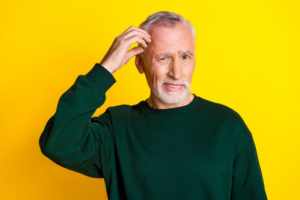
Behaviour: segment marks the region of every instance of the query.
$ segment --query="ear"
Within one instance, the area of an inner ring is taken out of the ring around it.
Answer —
[[[140,74],[143,74],[144,72],[144,68],[143,61],[140,54],[139,54],[135,56],[135,64]]]

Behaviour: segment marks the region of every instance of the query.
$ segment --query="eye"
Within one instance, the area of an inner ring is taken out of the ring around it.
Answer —
[[[184,59],[188,59],[190,57],[188,55],[184,55],[183,57]]]
[[[164,57],[159,60],[166,60],[166,57]]]

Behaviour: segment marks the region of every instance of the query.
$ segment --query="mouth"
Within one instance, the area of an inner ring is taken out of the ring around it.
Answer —
[[[186,85],[182,84],[175,84],[167,82],[166,81],[163,85],[165,86],[163,87],[169,91],[174,92],[179,91]]]

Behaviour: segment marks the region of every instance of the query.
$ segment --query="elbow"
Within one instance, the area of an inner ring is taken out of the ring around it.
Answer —
[[[77,149],[73,147],[77,145],[68,145],[58,142],[61,140],[55,139],[57,140],[50,139],[45,136],[42,134],[39,140],[39,143],[40,149],[43,155],[47,157],[54,162],[62,166],[69,166],[69,164],[73,162],[74,159],[77,159],[76,155]]]
[[[54,150],[53,152],[53,149],[51,149],[45,140],[44,141],[42,135],[39,140],[39,146],[41,151],[43,155],[49,158],[55,157],[53,154]]]
[[[64,164],[66,160],[66,156],[65,156],[63,151],[59,151],[55,146],[47,144],[47,143],[40,142],[39,144],[42,154],[54,162],[60,165],[64,166]]]
[[[44,135],[42,134],[39,140],[39,146],[42,153],[42,154],[52,160],[57,160],[61,159],[58,157],[60,157],[58,153],[57,154],[57,150],[53,144],[49,142],[48,142]]]
[[[48,121],[45,128],[39,138],[39,145],[40,149],[43,154],[44,155],[49,158],[55,157],[54,152],[55,152],[53,148],[53,139],[51,139],[53,134],[53,123],[54,117],[51,117]]]

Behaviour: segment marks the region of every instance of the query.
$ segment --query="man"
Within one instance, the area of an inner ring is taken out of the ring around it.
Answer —
[[[263,200],[267,199],[262,176],[253,139],[249,130],[239,114],[227,106],[206,100],[190,92],[190,86],[195,65],[195,32],[191,24],[179,15],[171,12],[158,12],[148,17],[139,28],[132,26],[115,39],[111,47],[101,62],[96,64],[86,75],[79,75],[74,84],[60,97],[56,113],[48,121],[40,139],[40,146],[43,153],[56,163],[64,167],[91,177],[104,178],[108,196],[110,200],[183,200]],[[98,117],[91,117],[94,113],[105,101],[105,92],[116,82],[112,74],[128,62],[134,56],[138,71],[145,74],[151,93],[148,99],[132,106],[126,105],[111,107]],[[128,50],[133,43],[139,43],[137,47]]]

